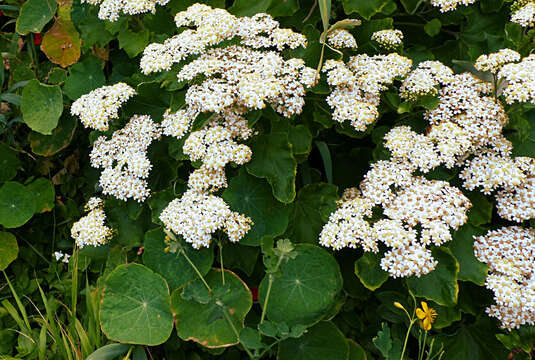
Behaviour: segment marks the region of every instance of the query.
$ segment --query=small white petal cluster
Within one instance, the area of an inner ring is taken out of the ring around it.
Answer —
[[[135,90],[128,85],[121,82],[111,86],[104,86],[94,90],[89,93],[82,96],[73,103],[71,107],[71,114],[80,117],[82,124],[86,127],[101,131],[108,131],[108,124],[109,120],[118,118],[118,110],[122,104],[135,94]]]
[[[327,40],[328,44],[335,48],[344,49],[342,48],[357,49],[357,42],[353,36],[348,30],[344,29],[336,29],[332,31],[327,35]]]
[[[373,33],[370,40],[376,41],[380,46],[386,50],[397,49],[402,43],[403,38],[403,34],[400,30],[394,29],[389,29],[385,30],[381,30]]]
[[[185,11],[178,13],[175,18],[177,27],[193,27],[193,29],[186,29],[179,34],[168,39],[163,44],[152,43],[145,50],[141,62],[141,68],[143,73],[147,74],[158,71],[169,70],[173,64],[180,62],[189,56],[205,53],[208,48],[224,41],[239,37],[242,45],[253,49],[264,48],[275,48],[280,51],[287,47],[294,49],[306,45],[306,39],[303,35],[296,33],[289,29],[280,28],[278,23],[268,14],[260,13],[250,17],[243,17],[239,18],[229,13],[224,9],[214,9],[209,6],[197,3],[191,6]]]
[[[513,63],[504,65],[498,74],[498,78],[507,80],[507,85],[504,90],[503,94],[507,103],[510,104],[517,102],[530,102],[535,105],[535,54],[532,54],[524,58],[520,62],[515,64]]]
[[[524,4],[512,12],[511,17],[511,22],[516,23],[526,28],[535,27],[535,1],[518,1]]]
[[[380,101],[380,94],[397,78],[404,77],[409,71],[412,64],[411,60],[396,53],[385,55],[370,56],[363,54],[351,57],[347,64],[342,61],[332,60],[326,60],[322,71],[327,72],[327,81],[333,89],[326,101],[333,110],[333,119],[341,123],[348,120],[357,131],[363,131],[378,118],[379,114],[377,107]]]
[[[474,3],[478,0],[431,0],[431,5],[432,5],[439,8],[440,12],[446,12],[456,10],[459,5],[469,5]]]
[[[250,229],[252,222],[249,218],[232,211],[222,198],[209,194],[190,189],[184,193],[180,199],[173,200],[162,212],[159,219],[165,224],[166,228],[183,237],[186,242],[191,243],[194,248],[209,247],[213,233],[217,230],[222,230],[227,234],[230,241],[235,242],[239,241]]]
[[[75,241],[76,245],[81,248],[87,245],[98,246],[107,243],[114,233],[109,227],[105,225],[106,216],[103,209],[103,202],[101,199],[93,197],[88,202],[85,207],[85,210],[90,212],[72,225],[71,232],[71,236]]]
[[[506,188],[496,194],[496,205],[499,215],[507,220],[519,222],[531,219],[535,219],[535,159],[522,157],[520,158],[515,158],[515,163],[523,172],[525,177],[518,186]]]
[[[490,272],[486,281],[486,287],[493,291],[495,304],[487,308],[487,313],[501,322],[502,327],[509,329],[517,328],[523,325],[535,325],[535,230],[522,228],[517,226],[512,226],[490,231],[484,236],[475,237],[474,250],[476,257],[482,262],[488,264]]]
[[[103,190],[103,194],[109,194],[125,201],[129,198],[142,202],[150,195],[146,180],[152,167],[146,153],[148,148],[152,141],[160,138],[161,132],[159,125],[153,122],[149,115],[135,115],[123,129],[114,132],[111,139],[107,140],[105,136],[100,137],[94,142],[90,157],[91,165],[96,168],[103,168],[100,178],[99,183]]]
[[[521,55],[517,52],[513,50],[505,48],[498,51],[499,52],[489,54],[489,55],[484,54],[478,57],[474,65],[477,70],[485,72],[497,73],[501,68],[505,64],[517,62],[521,59]]]
[[[434,95],[438,94],[438,85],[446,85],[452,82],[454,79],[453,71],[448,67],[438,61],[425,61],[418,64],[417,68],[410,72],[403,81],[400,90],[400,96],[404,99],[412,101],[416,101],[420,97],[426,95]]]
[[[437,263],[427,246],[432,245],[438,246],[451,240],[450,229],[457,229],[467,221],[467,212],[471,205],[469,201],[460,190],[443,181],[430,180],[412,175],[415,167],[408,163],[388,161],[379,161],[373,165],[360,185],[360,189],[353,188],[346,190],[337,210],[331,214],[329,221],[324,227],[320,235],[320,244],[337,249],[346,247],[355,248],[360,245],[366,251],[379,252],[378,242],[381,242],[390,248],[381,261],[381,267],[393,277],[421,276],[434,270]],[[371,223],[372,210],[375,205],[382,206],[384,219]]]
[[[103,20],[116,21],[118,18],[121,12],[130,15],[134,15],[148,12],[155,13],[156,11],[156,5],[166,5],[170,0],[81,0],[81,3],[88,3],[92,5],[100,5],[98,17]]]
[[[385,147],[390,150],[393,159],[399,161],[408,161],[425,173],[434,168],[440,165],[441,161],[433,143],[430,137],[416,133],[408,126],[400,126],[392,128],[385,136]]]
[[[54,257],[56,261],[60,261],[64,263],[69,263],[69,258],[72,256],[68,254],[56,251],[54,253]]]

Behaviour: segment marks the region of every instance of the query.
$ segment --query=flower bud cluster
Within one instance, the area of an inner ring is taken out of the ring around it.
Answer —
[[[74,223],[71,229],[71,236],[75,241],[76,245],[81,248],[87,245],[99,246],[108,242],[113,235],[113,231],[109,227],[105,225],[106,216],[103,209],[103,202],[101,199],[93,197],[88,202],[85,209],[89,213]]]
[[[373,33],[370,40],[376,41],[383,49],[388,50],[392,50],[402,46],[403,34],[400,30],[394,29],[388,29],[386,30],[381,30]]]
[[[161,132],[159,125],[154,123],[148,115],[135,115],[123,129],[114,132],[111,139],[107,140],[105,136],[101,136],[94,142],[90,157],[91,165],[96,168],[103,168],[100,178],[99,183],[103,190],[103,194],[109,194],[125,201],[129,198],[139,201],[144,201],[150,194],[146,180],[152,167],[146,153],[151,142],[160,138]]]
[[[438,85],[446,85],[450,83],[454,80],[453,71],[448,67],[438,61],[425,61],[418,64],[417,68],[410,72],[404,79],[400,88],[400,96],[404,99],[411,101],[415,101],[422,96],[427,95],[431,95],[433,96],[438,94]]]
[[[327,81],[333,89],[326,101],[333,110],[333,119],[341,123],[348,120],[357,131],[363,131],[378,118],[379,114],[377,107],[380,101],[380,94],[397,78],[404,77],[409,71],[412,64],[411,60],[396,53],[385,55],[370,56],[363,54],[351,57],[347,63],[335,60],[326,60],[322,70],[327,73]]]
[[[493,291],[495,304],[486,309],[489,315],[498,319],[503,327],[509,329],[517,328],[523,325],[535,325],[535,230],[522,228],[517,226],[512,226],[490,231],[483,236],[475,237],[474,246],[474,251],[477,258],[489,266],[489,274],[486,281],[486,287]]]
[[[507,84],[503,92],[506,102],[510,104],[517,102],[530,102],[535,105],[535,54],[532,54],[524,58],[518,63],[505,64],[498,73],[498,78],[506,80]]]
[[[512,11],[511,18],[511,22],[516,23],[526,28],[535,27],[535,1],[527,0],[521,0],[515,2],[515,4],[511,7]]]
[[[71,107],[71,114],[80,117],[82,124],[86,127],[101,131],[108,131],[108,124],[109,120],[118,118],[118,110],[122,104],[135,95],[135,90],[128,85],[121,82],[111,86],[104,86],[94,90],[89,93],[82,96],[75,101]]]
[[[487,55],[484,54],[478,57],[474,65],[477,70],[485,72],[498,73],[502,66],[506,64],[520,61],[521,55],[517,52],[513,50],[505,48],[498,51],[498,52]]]
[[[166,5],[170,0],[81,0],[81,3],[88,3],[92,5],[100,5],[98,17],[103,20],[116,21],[121,13],[133,15],[149,12],[154,14],[156,11],[156,5]]]
[[[344,48],[355,49],[358,47],[355,39],[349,31],[345,29],[336,29],[332,31],[327,35],[327,40],[328,44],[335,48],[343,49]]]

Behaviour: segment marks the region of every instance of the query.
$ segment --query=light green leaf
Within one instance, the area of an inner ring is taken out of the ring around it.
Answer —
[[[101,65],[101,61],[95,57],[90,57],[82,61],[73,65],[70,69],[70,73],[64,85],[64,92],[70,99],[75,100],[91,91],[104,85],[106,80]]]
[[[28,190],[25,186],[17,182],[6,182],[0,189],[0,224],[7,228],[15,228],[23,225],[32,217],[35,212],[36,205],[35,198],[32,192]]]
[[[139,264],[127,264],[118,266],[106,279],[100,314],[102,330],[109,339],[125,343],[155,346],[165,342],[171,334],[173,326],[173,319],[170,308],[170,298],[168,286],[163,278],[146,267]]]
[[[435,18],[430,21],[427,22],[424,26],[424,30],[429,36],[433,37],[439,34],[442,25],[439,19]]]
[[[271,5],[274,0],[260,0],[251,2],[250,0],[235,0],[232,6],[227,10],[231,13],[237,16],[253,16],[254,14],[267,12],[267,10]]]
[[[345,13],[349,15],[356,12],[365,19],[368,20],[374,15],[381,11],[391,0],[342,0]]]
[[[124,344],[112,343],[114,344],[109,344],[101,347],[89,355],[86,360],[112,360],[116,358],[121,355],[125,355],[132,345]]]
[[[143,51],[148,44],[149,40],[150,33],[148,29],[145,29],[138,32],[133,32],[127,29],[125,29],[119,33],[118,37],[119,43],[119,47],[125,51],[131,59]]]
[[[45,25],[51,20],[56,11],[57,3],[55,0],[28,0],[23,4],[16,22],[16,30],[20,35],[25,35],[31,32],[36,33],[40,33]]]
[[[349,356],[348,360],[367,360],[367,356],[365,351],[364,348],[357,343],[353,340],[351,339],[347,339],[347,342],[349,346]]]
[[[384,271],[380,266],[380,263],[382,255],[379,253],[365,252],[362,257],[358,259],[355,263],[355,273],[365,287],[370,290],[373,291],[380,287],[382,284],[388,280],[388,272]]]
[[[60,117],[63,111],[63,99],[61,90],[59,86],[51,86],[39,83],[37,80],[32,80],[23,88],[22,95],[21,109],[24,122],[33,130],[44,135],[48,135],[52,134],[52,130],[57,126]]]
[[[37,213],[41,213],[48,212],[52,210],[55,204],[55,191],[54,186],[51,181],[45,178],[39,178],[27,186],[27,189],[32,192],[35,199],[36,206],[35,211]]]
[[[0,271],[5,270],[18,256],[19,251],[16,238],[10,233],[6,232],[0,232]]]
[[[485,231],[484,229],[478,228],[470,224],[466,224],[454,233],[452,241],[447,245],[459,263],[460,269],[458,276],[458,280],[470,281],[478,285],[483,286],[485,282],[488,272],[488,266],[478,260],[475,256],[473,246],[474,240],[473,236],[477,236],[482,235]]]

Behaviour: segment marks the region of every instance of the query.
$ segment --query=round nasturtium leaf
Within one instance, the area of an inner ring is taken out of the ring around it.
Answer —
[[[0,183],[10,180],[16,176],[20,163],[17,153],[13,150],[6,144],[0,144],[0,166],[2,170],[0,173]]]
[[[27,186],[27,189],[31,191],[35,198],[36,205],[35,212],[37,213],[50,212],[54,206],[55,202],[55,191],[54,186],[51,181],[45,178],[39,178]]]
[[[282,360],[322,360],[326,359],[333,360],[347,360],[349,356],[349,345],[341,331],[331,322],[322,321],[310,328],[304,336],[296,339],[288,339],[280,343],[278,353],[277,359]]]
[[[24,122],[33,130],[44,135],[49,135],[56,126],[63,111],[63,98],[61,88],[57,85],[52,86],[43,84],[36,80],[31,80],[24,88],[22,92],[21,107]]]
[[[18,247],[16,239],[11,233],[5,232],[0,232],[0,271],[5,270],[9,265],[12,262],[18,257]]]
[[[152,270],[161,275],[166,279],[171,291],[189,282],[198,278],[198,276],[183,254],[179,250],[175,253],[165,252],[166,245],[164,241],[165,233],[159,228],[147,232],[145,235],[143,258],[143,263]],[[203,275],[207,274],[211,268],[214,258],[213,249],[208,248],[204,248],[197,250],[188,245],[183,247],[187,255]]]
[[[170,298],[168,286],[163,278],[146,267],[139,264],[127,264],[119,266],[107,276],[105,283],[104,295],[101,306],[100,314],[102,330],[110,340],[126,343],[155,346],[165,342],[171,334],[173,326],[173,319],[170,308]]]
[[[331,310],[342,288],[342,278],[339,266],[335,259],[325,250],[317,246],[308,244],[297,244],[294,250],[296,257],[283,260],[280,266],[281,276],[275,276],[271,290],[266,312],[268,318],[275,322],[285,322],[288,326],[301,325],[311,325],[320,320]],[[269,282],[269,275],[266,275],[260,284],[259,293],[259,301],[263,306]]]
[[[77,124],[76,119],[68,114],[64,114],[61,118],[57,127],[53,130],[51,135],[45,135],[32,131],[29,136],[30,146],[34,154],[42,156],[51,156],[66,148],[70,143],[73,137]]]
[[[56,11],[57,6],[57,2],[53,0],[28,0],[23,4],[16,22],[16,30],[20,35],[25,35],[31,32],[40,33],[45,25],[52,19]]]
[[[366,352],[362,346],[357,343],[353,340],[347,338],[347,342],[349,346],[349,360],[367,360],[367,357]]]
[[[35,197],[31,191],[21,184],[17,182],[6,182],[0,189],[0,224],[7,228],[15,228],[23,225],[32,217],[35,212],[36,204]]]
[[[184,340],[192,340],[206,347],[212,348],[225,347],[237,344],[238,340],[229,322],[231,320],[238,333],[244,326],[244,320],[252,305],[252,295],[246,284],[232,272],[225,270],[225,286],[222,282],[221,270],[212,269],[204,278],[213,291],[214,297],[207,294],[201,303],[199,297],[194,297],[190,294],[203,292],[203,284],[199,281],[191,283],[185,287],[175,290],[172,295],[172,307],[178,336]]]

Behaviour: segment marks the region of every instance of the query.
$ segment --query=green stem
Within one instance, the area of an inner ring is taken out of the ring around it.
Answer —
[[[212,290],[211,288],[206,281],[201,273],[195,265],[187,255],[184,250],[182,248],[179,250],[189,263],[192,267],[205,286],[208,290],[210,294],[212,294]]]
[[[271,344],[264,350],[258,355],[258,359],[260,359],[274,346],[280,343],[281,339],[277,340]]]
[[[270,295],[271,290],[274,279],[273,277],[273,273],[269,273],[268,287],[266,293],[266,295],[263,306],[262,311],[260,323],[261,325],[264,321],[267,309],[267,306]],[[280,255],[277,264],[274,271],[276,272],[278,269],[282,261],[284,255]]]
[[[415,321],[415,319],[412,319],[408,328],[405,339],[403,349],[401,355],[400,360],[403,360],[407,345],[409,336],[410,335],[410,331]]]
[[[420,348],[421,354],[419,354],[418,360],[422,360],[425,352],[426,341],[427,335],[427,331],[424,332],[424,337],[421,349]]]
[[[231,319],[227,313],[222,303],[218,300],[216,300],[216,304],[221,307],[223,313],[232,330],[236,336],[238,340],[242,345],[244,349],[251,359],[254,359],[255,357],[249,349],[242,343],[241,342],[240,338],[239,333],[236,328]]]
[[[131,346],[128,352],[124,358],[123,359],[123,360],[127,360],[130,359],[130,356],[134,348],[134,346]]]
[[[222,279],[222,284],[225,285],[225,276],[224,272],[223,257],[222,251],[223,251],[222,243],[220,242],[218,243],[219,247],[220,263]]]

